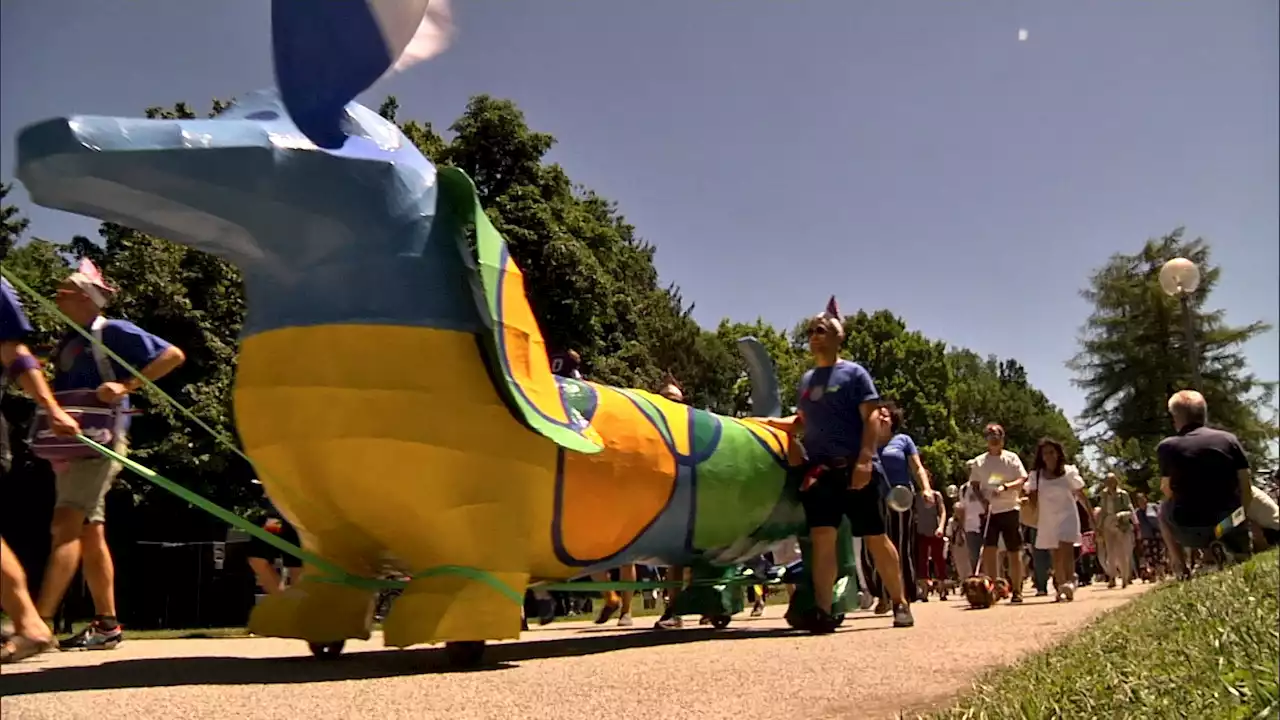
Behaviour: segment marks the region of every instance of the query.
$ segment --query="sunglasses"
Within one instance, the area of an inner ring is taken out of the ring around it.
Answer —
[[[828,330],[825,326],[819,325],[808,327],[807,334],[811,337],[816,335],[820,336],[824,335],[828,333]]]
[[[992,431],[994,432],[988,432],[984,435],[988,439],[1001,439],[1004,437],[1003,433]]]

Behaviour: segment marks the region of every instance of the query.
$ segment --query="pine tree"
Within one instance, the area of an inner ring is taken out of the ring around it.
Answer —
[[[1202,281],[1189,300],[1202,380],[1200,389],[1208,401],[1210,424],[1236,433],[1256,463],[1265,461],[1269,442],[1277,437],[1277,426],[1269,420],[1277,383],[1264,381],[1249,372],[1241,348],[1247,341],[1272,329],[1261,321],[1238,327],[1227,325],[1223,309],[1207,310],[1207,301],[1220,276],[1220,269],[1210,263],[1210,245],[1202,239],[1184,240],[1181,227],[1161,239],[1148,241],[1136,255],[1116,254],[1094,274],[1082,295],[1095,306],[1082,331],[1081,350],[1067,365],[1077,373],[1076,384],[1088,393],[1081,420],[1105,455],[1125,447],[1121,464],[1130,469],[1130,484],[1145,490],[1155,476],[1154,451],[1158,442],[1173,432],[1166,405],[1168,397],[1178,390],[1194,388],[1195,369],[1190,358],[1179,300],[1163,293],[1157,277],[1164,263],[1176,257],[1187,257],[1201,269]]]

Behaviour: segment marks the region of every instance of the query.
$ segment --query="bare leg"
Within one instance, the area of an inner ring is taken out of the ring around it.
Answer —
[[[1024,575],[1023,554],[1020,547],[1017,551],[1011,550],[1006,553],[1007,557],[1009,572],[1009,578],[1012,595],[1021,597],[1024,583]]]
[[[999,548],[996,546],[984,547],[982,548],[981,563],[981,574],[994,579],[998,577],[999,565],[998,561],[999,557]]]
[[[633,590],[625,590],[620,592],[621,600],[621,616],[630,616],[635,593]],[[633,564],[620,567],[620,581],[633,583],[637,581],[637,567]]]
[[[1186,574],[1188,570],[1182,548],[1174,536],[1172,529],[1162,515],[1159,519],[1159,524],[1161,535],[1165,543],[1168,557],[1168,566],[1171,571],[1180,576]]]
[[[81,542],[84,575],[94,602],[96,614],[100,616],[116,617],[116,609],[114,591],[114,564],[106,541],[104,523],[97,522],[82,525]]]
[[[836,562],[836,550],[837,528],[831,527],[819,527],[810,529],[812,565],[811,572],[811,579],[814,591],[815,607],[829,614],[832,608],[837,571]]]
[[[1070,593],[1069,588],[1073,579],[1075,562],[1074,553],[1074,545],[1070,543],[1059,543],[1058,547],[1053,550],[1055,591],[1059,598],[1068,597]]]
[[[283,582],[273,565],[264,558],[256,557],[250,557],[247,562],[254,573],[258,586],[262,588],[265,593],[269,595],[278,593],[284,590]]]
[[[85,514],[78,510],[64,506],[55,508],[51,527],[52,547],[36,605],[41,618],[54,618],[59,607],[81,560],[81,537]]]
[[[14,633],[28,638],[39,639],[51,637],[52,631],[38,613],[27,588],[27,577],[17,557],[6,543],[0,537],[0,575],[2,579],[0,586],[0,608],[13,619]]]
[[[900,559],[896,548],[886,535],[864,537],[864,542],[872,554],[877,573],[885,590],[893,604],[906,604],[906,599]],[[833,575],[830,584],[834,584],[835,579]],[[834,557],[832,567],[834,573]]]

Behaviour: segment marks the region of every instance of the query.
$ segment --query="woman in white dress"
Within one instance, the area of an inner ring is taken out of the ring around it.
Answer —
[[[1074,596],[1074,585],[1071,581],[1074,574],[1074,546],[1081,542],[1081,522],[1075,506],[1090,507],[1084,493],[1084,482],[1075,466],[1066,464],[1065,453],[1061,443],[1045,437],[1038,443],[1032,469],[1025,487],[1031,503],[1036,505],[1038,516],[1036,548],[1048,550],[1052,552],[1056,601],[1071,601]]]

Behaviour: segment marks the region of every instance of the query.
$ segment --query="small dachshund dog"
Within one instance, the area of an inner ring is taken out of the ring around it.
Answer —
[[[976,609],[985,609],[994,606],[999,599],[997,585],[987,576],[974,575],[965,580],[962,585],[962,591],[971,608]]]
[[[919,602],[928,602],[929,595],[937,595],[940,601],[947,601],[949,593],[955,591],[956,582],[951,580],[919,579],[917,583]]]

